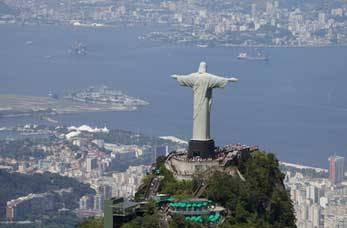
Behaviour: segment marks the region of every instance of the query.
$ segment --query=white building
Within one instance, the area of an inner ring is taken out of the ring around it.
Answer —
[[[134,196],[138,189],[138,188],[141,184],[143,178],[147,173],[148,172],[150,167],[148,166],[140,165],[142,166],[130,166],[127,170],[126,172],[118,173],[114,173],[113,176],[114,183],[112,187],[112,196],[115,197],[129,197]]]

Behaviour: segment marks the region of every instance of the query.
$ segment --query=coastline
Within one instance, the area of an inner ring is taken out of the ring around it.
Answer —
[[[150,104],[147,102],[142,105],[135,105],[113,104],[104,104],[86,103],[68,100],[69,99],[55,99],[47,97],[31,96],[7,95],[0,95],[0,107],[2,107],[0,110],[0,118],[8,118],[25,117],[38,115],[41,116],[48,116],[66,114],[78,113],[95,112],[108,112],[113,111],[117,112],[120,111],[124,112],[125,111],[129,112],[136,111],[142,106]]]
[[[337,44],[317,44],[287,45],[258,44],[256,45],[248,44],[247,45],[241,44],[218,44],[218,43],[211,45],[200,45],[201,40],[197,40],[192,43],[187,43],[176,41],[178,42],[166,42],[162,40],[155,40],[143,38],[143,40],[157,43],[159,46],[163,45],[174,46],[182,47],[182,46],[202,48],[318,48],[341,47],[347,47],[347,43]],[[40,26],[44,25],[49,26],[66,26],[71,28],[88,29],[92,30],[113,29],[125,29],[129,28],[130,29],[138,27],[145,28],[155,27],[156,26],[136,25],[126,25],[106,24],[94,25],[94,23],[90,24],[85,24],[75,25],[72,23],[49,24],[47,23],[28,23],[22,24],[17,22],[5,23],[0,23],[0,26],[10,25],[21,26]],[[164,26],[161,23],[160,26]]]

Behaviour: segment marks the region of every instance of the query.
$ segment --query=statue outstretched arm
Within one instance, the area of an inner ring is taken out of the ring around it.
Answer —
[[[227,79],[229,80],[227,81],[232,82],[236,82],[240,79],[233,77]]]
[[[210,74],[207,75],[210,77],[209,83],[209,87],[212,88],[222,88],[229,82],[237,82],[238,80],[238,79],[233,77],[229,78],[224,77]]]
[[[195,80],[193,77],[194,76],[188,75],[172,75],[171,77],[175,79],[179,82],[180,85],[184,86],[193,87]]]

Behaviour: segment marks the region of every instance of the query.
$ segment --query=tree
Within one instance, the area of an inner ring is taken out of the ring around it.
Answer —
[[[104,224],[103,223],[103,218],[88,218],[84,220],[78,225],[78,228],[103,228]]]
[[[241,226],[252,227],[295,227],[295,218],[292,203],[283,184],[284,175],[280,172],[278,162],[274,155],[259,151],[252,153],[252,157],[245,158],[239,163],[238,168],[246,180],[245,182],[236,177],[231,176],[223,172],[217,171],[208,179],[208,186],[205,196],[214,201],[219,203],[230,211],[230,216],[227,220],[226,224],[237,227]]]

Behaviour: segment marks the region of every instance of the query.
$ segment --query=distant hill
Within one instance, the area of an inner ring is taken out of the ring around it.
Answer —
[[[81,183],[74,179],[69,177],[64,177],[57,174],[50,173],[36,174],[31,175],[16,173],[11,173],[1,170],[0,171],[0,183],[2,183],[0,189],[0,221],[5,217],[6,202],[13,199],[33,193],[44,193],[50,191],[59,190],[65,188],[73,188],[72,192],[63,196],[63,202],[59,201],[60,205],[64,203],[65,208],[72,210],[79,206],[79,199],[82,195],[95,193],[95,191],[89,187],[89,185]],[[43,223],[46,225],[54,223],[59,224],[63,222],[70,223],[65,227],[70,227],[77,223],[78,219],[75,214],[71,213],[68,215],[61,216],[54,212],[53,215],[32,214],[29,210],[27,214],[28,219],[42,219]],[[45,217],[49,217],[49,220],[45,221]]]

